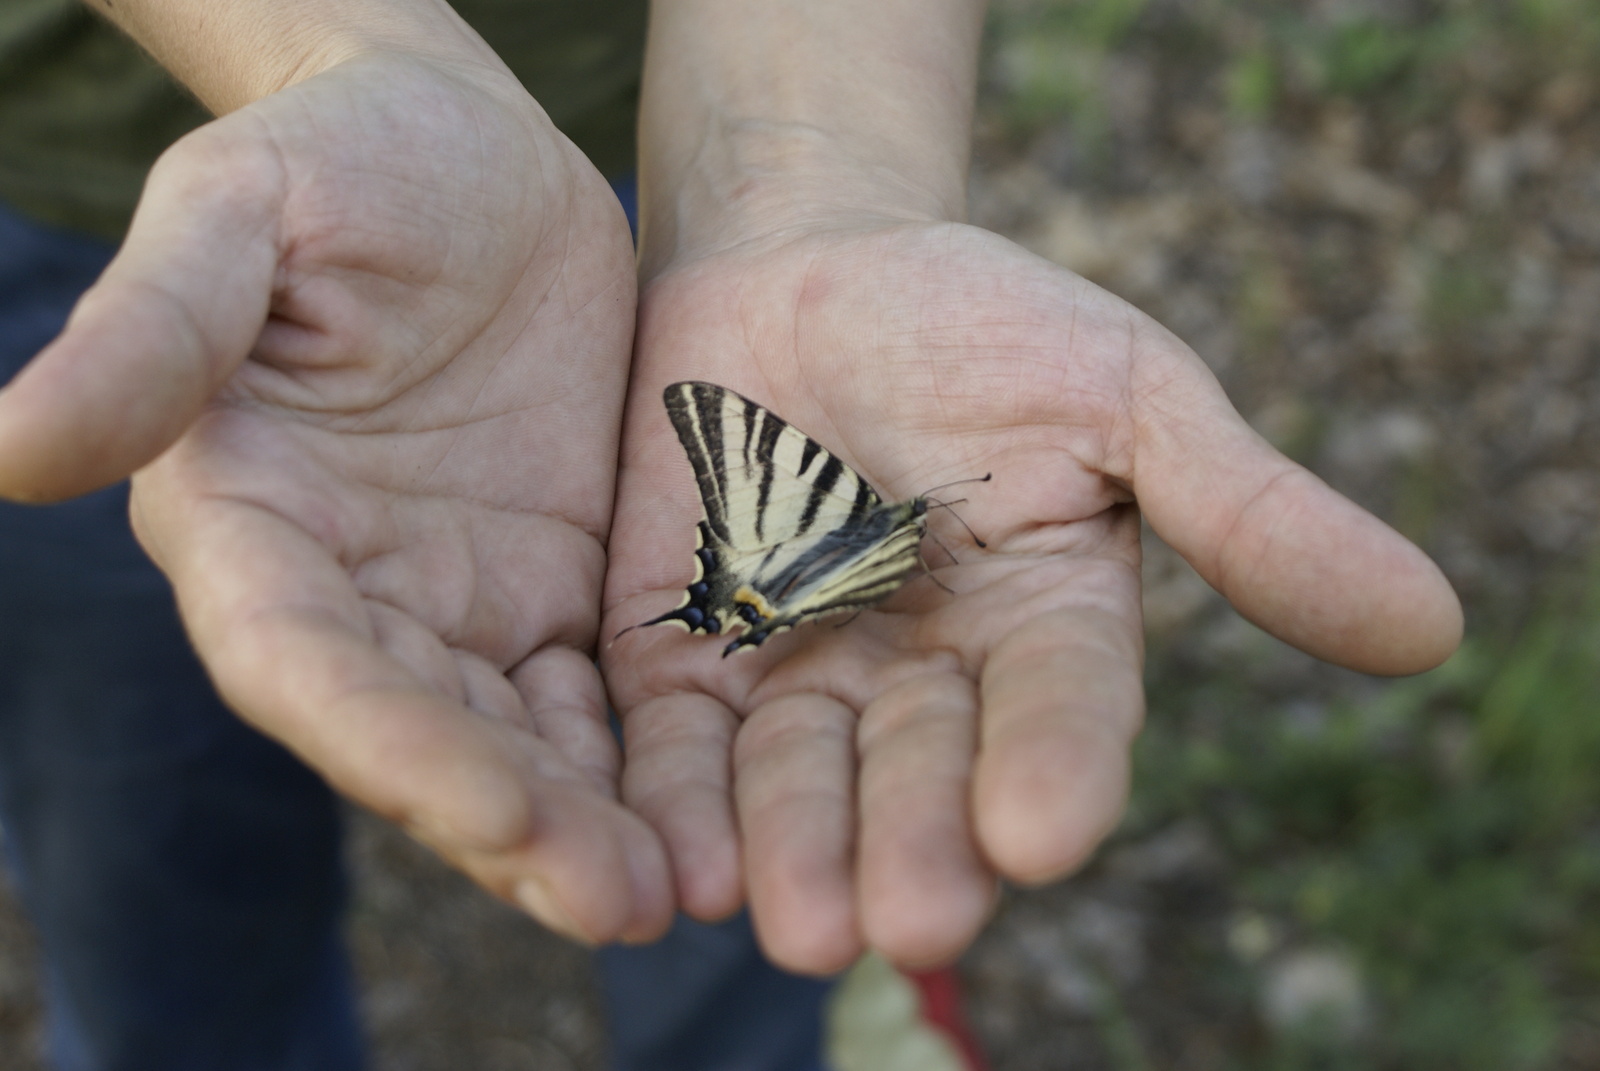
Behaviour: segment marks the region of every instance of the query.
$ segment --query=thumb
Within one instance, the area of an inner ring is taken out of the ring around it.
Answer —
[[[1356,670],[1387,675],[1421,672],[1442,663],[1459,645],[1463,626],[1460,602],[1437,566],[1412,543],[1271,447],[1239,417],[1208,372],[1182,383],[1176,376],[1161,383],[1141,411],[1161,418],[1140,420],[1136,431],[1135,494],[1152,527],[1247,619],[1306,652]]]
[[[249,352],[265,321],[277,259],[277,224],[281,200],[281,169],[267,147],[211,124],[175,145],[153,168],[127,238],[111,264],[76,306],[63,332],[0,393],[0,496],[21,501],[50,501],[84,493],[119,480],[154,458],[180,435]]]

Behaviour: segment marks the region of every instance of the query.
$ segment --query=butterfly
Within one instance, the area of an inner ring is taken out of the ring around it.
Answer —
[[[919,551],[930,501],[926,494],[901,503],[886,503],[861,475],[775,413],[731,390],[708,382],[688,381],[671,384],[663,393],[668,414],[694,471],[704,511],[697,527],[696,574],[677,608],[632,628],[671,623],[692,632],[714,634],[741,630],[722,655],[760,646],[767,638],[807,620],[865,608],[895,592],[922,563]]]

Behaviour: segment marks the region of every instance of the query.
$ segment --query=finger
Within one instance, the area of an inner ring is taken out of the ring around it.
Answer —
[[[901,966],[929,967],[956,956],[976,935],[992,908],[997,891],[996,879],[979,854],[969,814],[972,770],[976,752],[977,697],[972,682],[957,674],[927,675],[908,681],[880,696],[864,710],[857,739],[860,753],[860,835],[858,888],[862,930],[868,944]]]
[[[472,652],[452,650],[462,690],[461,699],[469,709],[507,722],[517,726],[536,730],[533,720],[522,697],[508,678],[487,660]],[[603,781],[600,786],[603,790],[610,786]]]
[[[731,762],[737,719],[724,705],[705,695],[676,693],[639,703],[624,719],[625,757],[622,781],[623,801],[653,827],[665,842],[673,865],[677,897],[685,913],[707,922],[730,916],[743,903],[744,889],[738,830],[733,807]]]
[[[525,701],[534,727],[541,737],[549,741],[604,794],[616,796],[622,755],[610,727],[599,671],[588,657],[571,648],[554,646],[540,650],[512,670],[511,679]]]
[[[1213,380],[1198,376],[1166,380],[1141,401],[1133,487],[1151,527],[1247,618],[1282,639],[1318,657],[1365,672],[1389,674],[1417,673],[1439,664],[1458,647],[1463,627],[1460,603],[1438,567],[1406,539],[1277,452],[1237,416]]]
[[[499,895],[522,903],[553,927],[588,941],[645,939],[670,923],[673,896],[665,854],[642,821],[599,793],[548,744],[522,725],[478,713],[430,686],[379,647],[361,599],[336,561],[299,528],[266,511],[217,499],[191,499],[176,509],[144,493],[139,527],[152,530],[196,646],[225,699],[246,718],[299,754],[341,791],[404,826]]]
[[[862,951],[854,904],[854,835],[855,713],[834,699],[816,695],[795,695],[773,700],[756,709],[740,728],[734,751],[734,789],[746,862],[746,880],[752,916],[762,948],[778,966],[802,973],[830,973],[846,968]]]
[[[973,795],[978,838],[991,861],[1006,876],[1024,883],[1049,882],[1077,868],[1120,820],[1128,790],[1130,745],[1143,719],[1142,644],[1136,621],[1098,607],[1053,610],[1010,632],[990,653],[981,678],[982,721]]]
[[[643,821],[577,779],[534,776],[524,781],[529,819],[527,835],[520,844],[507,850],[483,850],[434,834],[427,828],[409,826],[414,835],[485,888],[522,908],[551,929],[586,944],[614,941],[640,943],[658,939],[670,925],[674,914],[668,862],[659,840]],[[507,751],[540,748],[525,735],[511,734],[502,742]]]
[[[125,477],[171,444],[249,352],[265,320],[277,262],[278,166],[262,147],[209,128],[172,148],[153,169],[124,245],[98,282],[80,300],[62,334],[0,393],[0,496],[27,501],[49,501],[83,493]]]
[[[516,901],[553,928],[587,942],[645,938],[662,932],[670,920],[672,897],[666,856],[638,820],[569,769],[554,749],[521,726],[484,716],[423,687],[358,634],[314,612],[269,613],[240,628],[226,652],[201,643],[223,695],[252,721],[287,744],[343,791],[401,824],[498,895]],[[271,666],[296,665],[294,686],[278,690],[265,683]],[[249,656],[238,658],[235,647],[249,647]]]
[[[462,664],[436,633],[426,628],[414,617],[386,603],[369,599],[366,604],[367,616],[374,641],[387,653],[432,689],[452,698],[465,701],[467,693]]]

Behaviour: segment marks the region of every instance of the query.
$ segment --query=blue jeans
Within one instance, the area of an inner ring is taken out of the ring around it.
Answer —
[[[337,803],[318,777],[223,708],[188,646],[166,581],[138,549],[126,521],[126,484],[48,508],[0,505],[0,814],[6,853],[44,947],[50,1046],[60,1071],[130,1071],[207,1069],[343,1071],[361,1066],[363,1056],[349,966],[337,932],[344,892]],[[8,379],[58,331],[77,294],[97,277],[112,250],[96,240],[44,229],[7,212],[0,216],[0,374]]]
[[[126,521],[127,486],[122,485],[53,507],[0,506],[0,813],[6,856],[42,940],[51,1052],[60,1071],[355,1071],[364,1058],[350,966],[338,932],[345,893],[337,802],[317,776],[223,708],[187,644],[166,581],[137,548]],[[605,950],[600,956],[616,1071],[818,1071],[821,1005],[828,985],[780,973],[762,960],[741,918],[716,928],[680,921],[666,940],[650,948]],[[113,249],[94,239],[39,226],[0,206],[0,378],[8,379],[59,331],[74,300],[101,272]]]

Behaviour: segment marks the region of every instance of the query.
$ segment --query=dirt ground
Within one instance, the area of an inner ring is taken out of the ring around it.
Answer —
[[[1490,4],[1285,4],[1287,31],[1257,4],[1088,4],[1134,13],[1097,45],[1053,48],[1047,3],[999,5],[973,178],[972,219],[1132,300],[1197,349],[1251,423],[1276,445],[1425,546],[1462,592],[1476,634],[1515,632],[1554,577],[1579,568],[1591,551],[1600,491],[1600,115],[1596,78],[1534,33],[1462,32],[1463,44],[1384,52],[1386,37],[1431,41],[1448,19]],[[1347,709],[1381,706],[1385,685],[1315,663],[1243,624],[1183,563],[1152,538],[1147,566],[1152,738],[1128,825],[1083,875],[1052,889],[1008,893],[999,915],[962,964],[979,1035],[1002,1071],[1264,1067],[1600,1067],[1595,973],[1538,982],[1555,1011],[1526,1013],[1526,1059],[1452,1063],[1448,1041],[1394,1041],[1412,1006],[1380,955],[1338,936],[1337,914],[1275,912],[1275,874],[1228,815],[1271,816],[1223,791],[1192,814],[1162,792],[1185,781],[1164,762],[1217,725],[1262,718],[1306,736],[1321,733]],[[488,899],[391,829],[357,815],[350,846],[358,886],[350,922],[380,1071],[601,1071],[602,1024],[587,956]],[[0,897],[0,1071],[41,1069],[32,939],[11,903]],[[1370,754],[1449,768],[1468,714],[1443,710],[1414,745]],[[1076,64],[1097,90],[1049,83],[1050,64]],[[1292,1040],[1313,1011],[1333,1040],[1309,1049]],[[1376,26],[1372,45],[1342,43],[1354,28]]]

